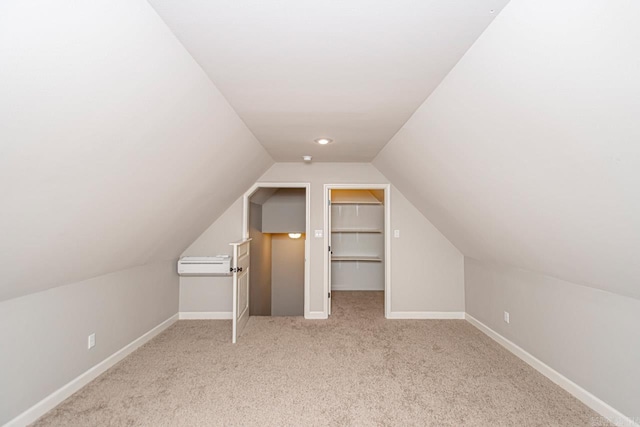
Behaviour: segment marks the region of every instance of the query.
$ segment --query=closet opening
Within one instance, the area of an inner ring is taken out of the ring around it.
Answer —
[[[325,189],[325,240],[326,244],[325,269],[325,283],[327,299],[326,308],[327,316],[332,314],[332,294],[338,291],[334,298],[344,292],[357,291],[361,293],[350,295],[350,299],[358,295],[369,298],[374,293],[384,293],[384,303],[379,308],[387,317],[390,307],[390,245],[389,238],[390,222],[389,185],[336,185],[326,184]]]
[[[244,204],[244,227],[243,234],[246,239],[250,239],[250,245],[249,312],[249,316],[302,316],[306,314],[308,305],[308,268],[307,264],[309,217],[309,191],[308,184],[260,184],[255,185],[245,196]]]

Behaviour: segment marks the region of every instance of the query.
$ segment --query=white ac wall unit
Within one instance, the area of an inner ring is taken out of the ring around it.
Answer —
[[[231,256],[227,255],[219,255],[217,256],[199,257],[187,256],[180,258],[177,266],[179,275],[184,276],[196,276],[219,275],[229,275],[230,273]]]

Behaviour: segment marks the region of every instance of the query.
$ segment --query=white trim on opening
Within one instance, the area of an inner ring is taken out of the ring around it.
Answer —
[[[249,198],[260,188],[305,188],[305,212],[306,216],[305,231],[305,261],[304,284],[304,314],[305,318],[311,318],[310,305],[310,213],[310,200],[311,184],[307,182],[257,182],[243,195],[243,228],[242,235],[245,239],[249,237]]]
[[[385,275],[385,317],[389,318],[391,311],[391,217],[391,184],[324,184],[324,227],[324,292],[325,298],[323,308],[324,315],[328,317],[328,304],[329,284],[330,278],[328,277],[329,263],[329,255],[327,250],[329,243],[329,208],[329,190],[335,189],[350,190],[384,190],[384,206],[385,224],[384,228],[385,238],[385,257],[384,261]]]

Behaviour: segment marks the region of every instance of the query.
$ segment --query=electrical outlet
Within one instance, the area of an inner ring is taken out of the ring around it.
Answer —
[[[505,311],[504,312],[504,322],[508,324],[510,323],[510,316],[509,312]]]
[[[394,229],[394,238],[399,238],[400,236],[400,230],[396,229],[395,231]]]
[[[88,349],[90,349],[94,347],[95,345],[95,333],[92,333],[92,334],[88,336]]]

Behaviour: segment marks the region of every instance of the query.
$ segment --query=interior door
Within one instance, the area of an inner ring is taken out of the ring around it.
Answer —
[[[328,315],[331,315],[331,306],[332,298],[331,300],[332,270],[332,229],[331,220],[332,216],[331,197],[331,190],[329,187],[328,191],[327,222],[327,230],[325,231],[327,235],[328,246],[327,251],[328,249],[328,296],[327,294],[328,302]]]
[[[250,239],[235,243],[230,243],[233,247],[233,264],[232,268],[233,278],[233,308],[232,343],[236,343],[238,338],[246,324],[249,318],[249,285],[250,263]]]

